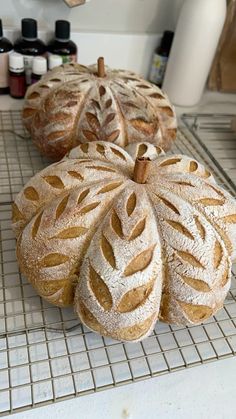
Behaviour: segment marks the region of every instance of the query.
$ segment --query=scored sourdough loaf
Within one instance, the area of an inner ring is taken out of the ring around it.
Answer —
[[[176,324],[200,323],[221,309],[230,285],[231,258],[236,254],[236,203],[230,194],[217,185],[211,173],[195,160],[183,155],[166,156],[160,148],[147,143],[129,145],[126,151],[118,146],[107,142],[95,142],[81,145],[75,148],[60,162],[53,164],[34,176],[17,196],[13,206],[13,228],[17,236],[17,256],[20,268],[41,297],[61,307],[73,304],[82,321],[87,327],[104,335],[126,341],[142,339],[151,332],[157,319]]]
[[[176,136],[176,129],[177,125],[174,110],[167,97],[158,87],[144,80],[135,73],[124,70],[114,70],[104,67],[102,58],[98,62],[98,68],[94,66],[86,67],[76,64],[69,64],[58,67],[47,73],[41,80],[30,87],[27,92],[23,112],[23,123],[30,133],[33,141],[42,153],[56,160],[60,159],[71,149],[81,143],[98,140],[113,142],[124,148],[128,143],[145,141],[159,145],[165,150],[169,149]]]

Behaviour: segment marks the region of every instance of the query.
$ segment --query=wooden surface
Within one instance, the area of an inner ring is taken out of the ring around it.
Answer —
[[[64,0],[64,1],[69,7],[73,7],[85,4],[86,2],[86,0]]]

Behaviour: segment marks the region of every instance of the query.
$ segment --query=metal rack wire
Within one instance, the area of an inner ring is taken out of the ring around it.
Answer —
[[[232,129],[232,122],[236,117],[236,115],[226,114],[183,114],[182,119],[186,126],[187,130],[189,130],[197,140],[199,144],[205,152],[210,158],[221,173],[235,191],[236,179],[236,131]]]
[[[210,319],[202,325],[189,327],[176,327],[158,322],[152,335],[141,343],[130,344],[118,342],[93,333],[81,324],[74,314],[72,309],[59,309],[42,300],[18,270],[15,255],[15,242],[11,227],[11,203],[15,195],[32,175],[49,163],[40,156],[22,127],[20,113],[16,111],[0,113],[0,218],[1,227],[0,262],[1,277],[0,286],[0,416],[22,410],[136,381],[234,355],[236,351],[236,270],[233,274],[232,286],[224,307],[215,317]],[[190,120],[187,116],[183,119],[187,126],[179,133],[173,152],[180,152],[193,156],[207,165],[221,184],[236,196],[236,188],[232,180],[229,182],[219,164],[215,164],[214,158],[201,141],[192,135],[197,126],[198,133],[205,130],[200,117],[195,115]],[[230,158],[234,150],[236,157],[236,146],[230,148]]]

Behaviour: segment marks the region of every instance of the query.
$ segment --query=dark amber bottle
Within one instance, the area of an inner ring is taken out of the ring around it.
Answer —
[[[26,84],[29,85],[31,84],[31,78],[33,58],[34,56],[38,56],[45,55],[46,51],[46,46],[41,40],[37,38],[37,21],[29,18],[25,18],[21,20],[22,37],[17,40],[14,44],[14,50],[24,56],[24,64],[26,76]]]
[[[24,68],[24,60],[22,55],[18,53],[14,52],[10,54],[9,63],[9,79],[10,95],[14,98],[19,99],[24,98],[25,93],[26,89],[25,73]]]
[[[73,62],[77,62],[77,47],[74,42],[70,40],[70,23],[65,20],[57,20],[55,23],[55,38],[47,45],[47,50],[49,54],[54,54],[58,55],[62,57],[63,64]]]

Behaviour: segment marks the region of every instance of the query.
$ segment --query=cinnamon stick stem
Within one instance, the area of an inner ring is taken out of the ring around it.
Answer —
[[[106,73],[105,75],[105,71],[104,58],[103,57],[99,57],[97,62],[98,68],[98,77],[105,77]]]
[[[149,173],[151,160],[148,158],[142,157],[140,158],[136,158],[134,169],[133,180],[137,183],[142,184],[146,183],[148,176]]]

